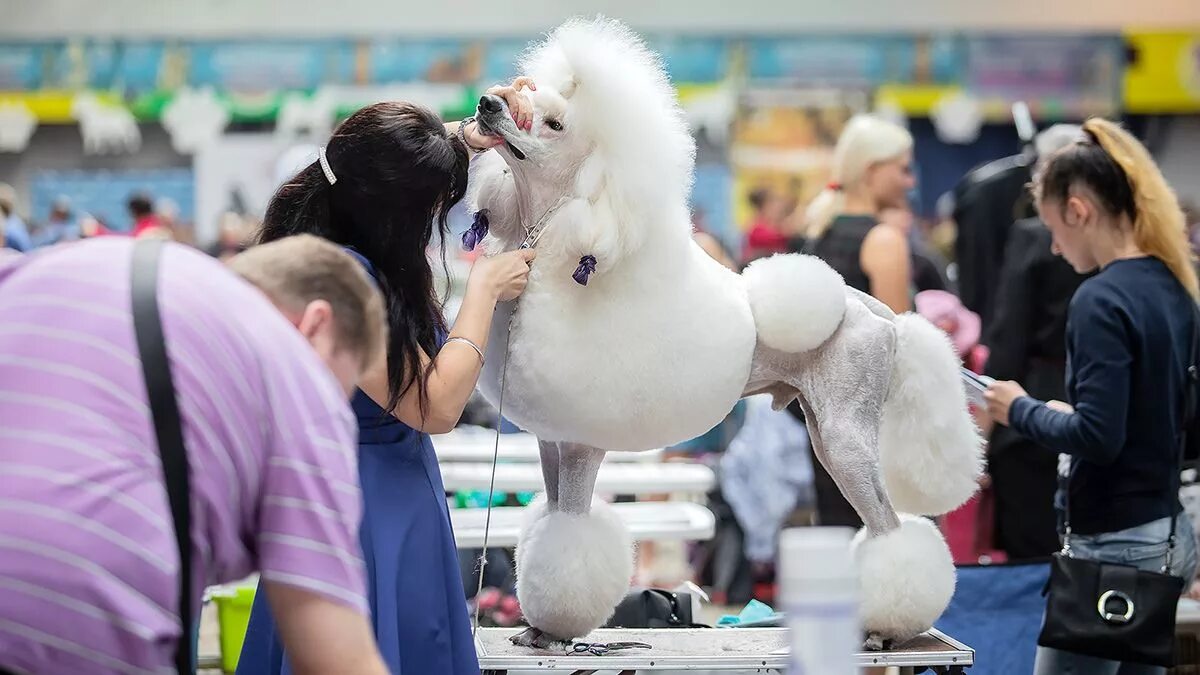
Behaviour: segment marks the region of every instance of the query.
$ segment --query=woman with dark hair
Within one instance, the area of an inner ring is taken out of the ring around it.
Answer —
[[[1194,385],[1188,373],[1196,323],[1196,303],[1200,293],[1178,201],[1144,146],[1114,123],[1093,118],[1083,125],[1084,139],[1052,154],[1034,180],[1034,198],[1052,239],[1052,249],[1080,273],[1098,272],[1078,287],[1067,312],[1067,402],[1033,400],[1015,381],[996,381],[986,393],[991,417],[1040,445],[1069,455],[1070,463],[1055,500],[1063,517],[1062,532],[1073,557],[1126,565],[1192,580],[1197,567],[1197,547],[1192,527],[1178,497],[1185,392]],[[1101,675],[1166,673],[1161,667],[1115,661],[1039,646],[1034,672]],[[1096,598],[1078,598],[1088,607]]]
[[[360,531],[364,561],[330,558],[330,565],[366,565],[373,624],[381,653],[393,673],[428,675],[476,675],[479,671],[467,614],[467,607],[440,471],[428,433],[445,433],[455,426],[479,377],[496,302],[516,298],[524,289],[534,251],[516,251],[476,260],[455,325],[447,331],[427,254],[436,233],[443,260],[449,210],[465,196],[469,158],[503,141],[481,133],[471,119],[445,125],[430,111],[408,103],[379,103],[356,112],[337,128],[319,158],[277,191],[268,208],[259,239],[269,241],[297,234],[316,234],[341,245],[358,258],[384,292],[388,322],[387,359],[365,373],[352,404],[359,421],[359,472],[365,505]],[[237,672],[256,675],[291,672],[266,605],[257,598]],[[521,77],[510,86],[488,90],[506,99],[519,126],[529,126],[531,107],[519,90],[533,84]],[[307,503],[260,504],[261,509],[306,509]],[[286,531],[276,538],[280,548],[292,545]],[[305,467],[280,467],[276,470],[304,473]]]

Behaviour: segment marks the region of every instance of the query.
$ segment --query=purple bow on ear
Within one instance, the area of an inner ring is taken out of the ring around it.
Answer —
[[[487,234],[489,229],[488,209],[481,209],[474,214],[473,222],[469,229],[463,234],[462,239],[463,246],[466,251],[473,251],[476,246],[482,241]]]
[[[575,281],[581,285],[587,286],[589,277],[596,269],[596,258],[590,254],[584,256],[580,259],[579,264],[572,276]]]

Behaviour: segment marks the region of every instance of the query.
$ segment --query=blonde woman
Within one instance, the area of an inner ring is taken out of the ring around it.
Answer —
[[[848,285],[870,294],[898,312],[910,310],[910,252],[904,233],[895,228],[880,225],[880,215],[887,209],[906,208],[906,194],[914,187],[912,137],[903,127],[871,115],[859,115],[851,119],[841,134],[834,153],[831,182],[810,205],[805,215],[806,251],[823,259],[842,275]]]
[[[1067,403],[1035,401],[1015,382],[996,382],[986,394],[992,418],[1047,448],[1070,455],[1070,465],[1055,502],[1069,517],[1071,552],[1077,557],[1159,571],[1169,560],[1169,573],[1191,580],[1197,567],[1196,538],[1178,499],[1179,460],[1184,394],[1191,382],[1186,373],[1196,327],[1195,302],[1200,296],[1180,205],[1147,151],[1138,141],[1110,121],[1094,119],[1084,124],[1082,140],[1055,153],[1034,178],[1034,198],[1052,237],[1052,249],[1081,273],[1099,271],[1080,286],[1069,305],[1067,323]],[[1085,673],[1099,675],[1166,673],[1164,668],[1106,660],[1039,646],[1035,673]]]

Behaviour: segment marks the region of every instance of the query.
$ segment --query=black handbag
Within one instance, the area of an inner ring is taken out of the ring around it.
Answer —
[[[194,672],[193,622],[195,618],[192,608],[191,581],[192,548],[190,542],[189,466],[182,434],[180,416],[162,329],[157,299],[157,282],[163,240],[145,239],[136,242],[133,248],[131,271],[131,298],[134,329],[170,507],[179,558],[178,612],[181,625],[181,635],[176,647],[175,668],[180,675]]]
[[[606,628],[681,628],[700,627],[693,622],[691,593],[679,593],[658,589],[635,589],[628,593],[614,611],[613,615],[605,625]]]
[[[1038,645],[1110,660],[1170,667],[1175,663],[1174,645],[1177,604],[1184,589],[1185,579],[1168,574],[1175,547],[1175,529],[1178,513],[1171,516],[1165,563],[1161,572],[1150,572],[1128,565],[1101,562],[1073,557],[1070,547],[1069,477],[1065,501],[1063,549],[1052,557],[1050,576],[1044,593],[1049,595]],[[1200,311],[1194,307],[1196,326],[1186,380],[1179,457],[1181,467],[1188,447],[1189,431],[1196,412],[1196,385],[1200,360]],[[1178,493],[1180,469],[1173,471],[1177,481],[1173,494]]]

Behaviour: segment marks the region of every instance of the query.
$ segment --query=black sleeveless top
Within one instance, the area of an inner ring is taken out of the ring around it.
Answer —
[[[846,284],[867,294],[871,292],[869,279],[861,266],[861,250],[866,236],[878,223],[874,218],[864,215],[840,215],[835,217],[826,231],[818,240],[808,242],[804,252],[822,259],[843,277]]]

